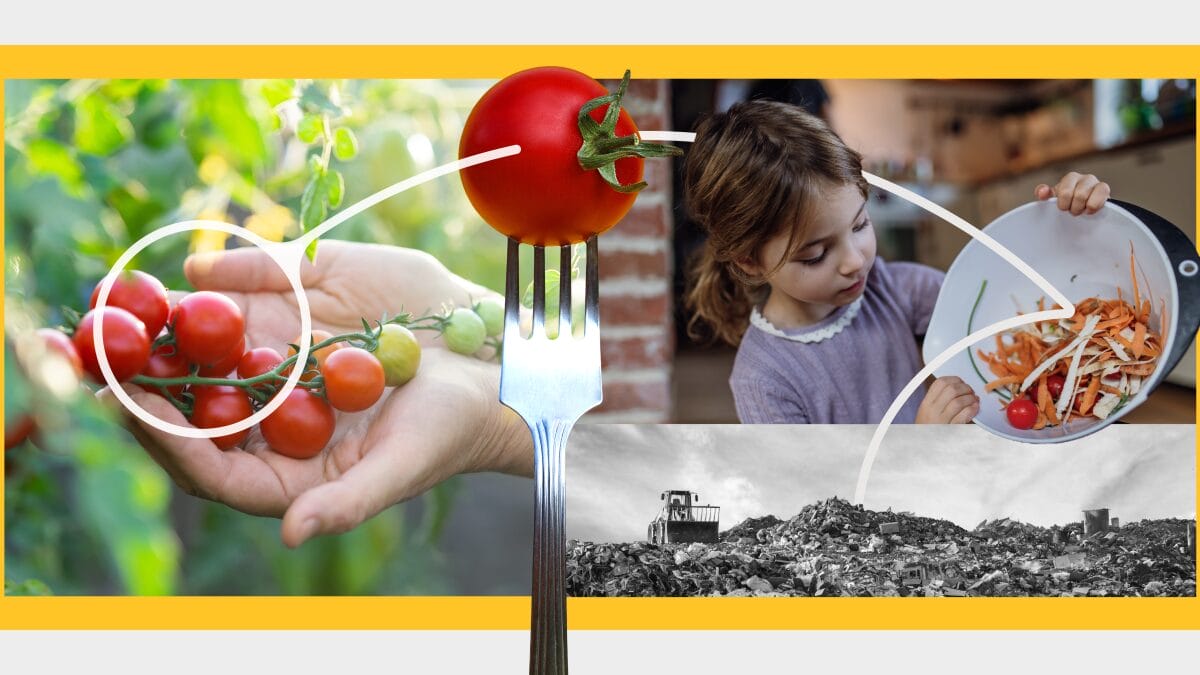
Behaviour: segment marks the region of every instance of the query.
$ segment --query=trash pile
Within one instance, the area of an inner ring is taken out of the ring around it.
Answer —
[[[1170,519],[1144,520],[1084,536],[1081,521],[1047,529],[1008,519],[985,521],[970,532],[948,521],[889,511],[875,512],[834,497],[804,507],[797,515],[785,521],[771,516],[749,519],[722,533],[718,544],[676,544],[567,542],[567,592],[577,596],[1195,596],[1194,520]]]

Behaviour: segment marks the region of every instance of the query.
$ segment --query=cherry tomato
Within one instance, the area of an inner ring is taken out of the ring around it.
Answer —
[[[30,415],[22,414],[15,420],[5,420],[5,450],[8,450],[24,442],[34,431],[36,427],[34,418]]]
[[[209,291],[200,291],[189,294],[180,300],[171,315],[177,346],[180,352],[188,362],[204,365],[218,364],[244,340],[244,320],[240,307],[225,295]]]
[[[538,67],[508,76],[489,89],[474,106],[465,124],[459,147],[459,158],[514,144],[521,145],[521,154],[463,169],[460,173],[467,196],[484,220],[499,232],[527,244],[556,245],[581,242],[612,227],[632,206],[636,193],[620,193],[604,181],[597,170],[582,169],[576,156],[583,142],[578,123],[579,110],[589,100],[609,94],[602,84],[582,73],[561,67]],[[616,160],[616,177],[623,186],[641,181],[644,161],[636,156]],[[622,109],[615,128],[616,136],[635,134],[637,129],[629,115]],[[596,122],[602,121],[607,105],[590,113]]]
[[[449,349],[454,352],[466,355],[474,354],[483,346],[487,336],[487,331],[484,321],[471,309],[459,307],[453,310],[441,336]]]
[[[214,364],[208,365],[203,365],[198,369],[198,374],[203,377],[223,377],[229,374],[235,370],[244,354],[245,350],[245,339],[244,335],[239,341],[236,347],[232,350],[223,358]]]
[[[1038,417],[1038,410],[1034,402],[1026,398],[1018,398],[1010,402],[1006,409],[1007,418],[1010,424],[1015,428],[1025,430],[1031,429],[1036,424]]]
[[[399,386],[405,384],[414,377],[419,367],[421,356],[421,348],[415,336],[408,328],[395,324],[385,324],[382,329],[374,355],[384,368],[386,386]]]
[[[128,270],[121,273],[114,282],[105,306],[115,306],[127,310],[143,322],[148,335],[157,335],[166,323],[170,310],[167,291],[162,282],[150,274],[137,270]],[[96,308],[100,287],[99,283],[92,292],[89,308]]]
[[[369,408],[377,402],[382,394],[385,386],[385,374],[382,364],[368,351],[355,347],[346,347],[329,355],[323,367],[324,380],[327,401],[336,409],[347,412],[356,412]]]
[[[486,328],[486,334],[492,337],[499,336],[503,330],[504,312],[504,303],[497,299],[488,297],[478,302],[473,309],[480,317],[483,321]]]
[[[259,347],[246,352],[242,357],[237,366],[237,377],[244,380],[259,376],[272,370],[285,359],[275,350],[269,347]],[[264,390],[270,387],[266,382],[253,386],[257,389]]]
[[[1046,383],[1048,391],[1052,397],[1056,400],[1061,396],[1065,383],[1065,378],[1061,375],[1055,374],[1047,377]]]
[[[185,377],[189,375],[189,365],[172,345],[161,345],[152,354],[141,374],[155,378],[174,378]],[[185,385],[172,385],[165,388],[175,397],[179,397],[183,392]],[[146,387],[147,391],[161,395],[161,391],[155,387]]]
[[[280,454],[297,459],[307,459],[318,455],[332,437],[335,425],[335,415],[333,409],[325,400],[305,389],[295,388],[288,396],[284,403],[260,424],[260,430],[271,448]]]
[[[93,341],[93,325],[97,312],[103,311],[103,339],[107,357],[114,375],[118,381],[128,380],[142,371],[149,360],[151,343],[143,323],[132,314],[124,309],[106,306],[102,310],[94,309],[85,314],[77,327],[73,340],[85,370],[98,382],[104,382]]]
[[[79,352],[70,338],[60,331],[52,328],[41,328],[36,331],[36,335],[42,338],[48,350],[60,355],[71,365],[77,376],[81,377],[83,373],[83,366]]]
[[[310,357],[315,358],[317,362],[317,369],[322,371],[327,358],[333,353],[346,345],[342,342],[337,342],[317,350],[313,351],[312,347],[335,336],[331,333],[317,328],[311,331]],[[301,377],[301,381],[310,381],[317,375],[309,370]],[[288,359],[298,353],[295,349],[288,348]],[[300,344],[301,336],[296,336],[291,344]],[[287,374],[291,372],[289,367]]]
[[[249,399],[240,388],[231,386],[192,386],[191,391],[195,397],[191,419],[192,424],[198,428],[214,428],[232,424],[250,417],[254,413]],[[212,442],[222,450],[231,448],[242,442],[249,435],[249,428],[233,434],[212,438]]]

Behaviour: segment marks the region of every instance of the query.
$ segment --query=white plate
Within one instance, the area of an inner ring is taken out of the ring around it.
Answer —
[[[1165,299],[1170,323],[1162,353],[1170,354],[1177,336],[1174,318],[1178,316],[1178,289],[1168,256],[1162,246],[1141,221],[1125,209],[1110,203],[1095,215],[1074,216],[1058,209],[1054,201],[1028,203],[1001,216],[983,230],[1046,278],[1073,303],[1089,297],[1115,298],[1119,286],[1126,301],[1133,296],[1129,259],[1131,242],[1139,267],[1138,281],[1140,297],[1153,297],[1150,328],[1159,329],[1161,301]],[[951,265],[937,300],[922,350],[927,363],[968,333],[968,318],[984,279],[988,284],[971,324],[973,331],[1023,312],[1036,311],[1038,299],[1045,295],[1038,286],[979,241],[972,239]],[[1145,382],[1140,392],[1104,421],[1094,418],[1072,419],[1068,424],[1039,430],[1018,430],[1008,423],[999,395],[984,392],[985,381],[975,372],[965,350],[954,356],[935,373],[938,377],[956,374],[981,396],[981,409],[974,422],[1001,437],[1032,443],[1066,442],[1092,433],[1119,419],[1142,403],[1167,372],[1160,366]],[[972,347],[970,353],[995,351],[995,338],[986,338]],[[975,361],[984,377],[995,378],[976,355]],[[1047,308],[1054,303],[1047,295]]]

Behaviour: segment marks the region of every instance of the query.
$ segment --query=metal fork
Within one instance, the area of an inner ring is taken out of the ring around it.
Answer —
[[[520,415],[531,429],[534,445],[535,502],[530,657],[530,675],[564,675],[568,672],[565,585],[564,474],[566,440],[577,419],[602,401],[598,303],[598,266],[597,237],[587,240],[585,306],[583,336],[575,338],[571,318],[571,246],[560,246],[561,272],[557,338],[550,340],[545,331],[545,247],[534,246],[532,329],[528,339],[520,333],[519,242],[509,239],[506,276],[505,319],[501,364],[500,401]]]

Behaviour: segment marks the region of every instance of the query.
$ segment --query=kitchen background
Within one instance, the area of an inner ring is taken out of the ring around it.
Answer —
[[[1003,213],[1029,201],[1037,183],[1053,184],[1069,170],[1095,174],[1113,186],[1113,196],[1151,209],[1195,238],[1195,80],[680,80],[637,83],[627,104],[642,129],[691,130],[700,115],[748,98],[763,97],[790,100],[823,115],[848,144],[864,155],[864,169],[920,193],[981,227]],[[681,299],[687,260],[702,240],[680,200],[680,162],[675,162],[672,190],[650,178],[656,190],[639,198],[635,211],[603,239],[605,288],[605,405],[591,420],[700,423],[737,422],[727,382],[735,351],[697,343],[687,336]],[[907,259],[946,270],[969,237],[915,206],[876,190],[869,206],[879,234],[879,253],[890,259]],[[1195,347],[1148,400],[1124,419],[1129,422],[1193,423],[1195,419]]]

